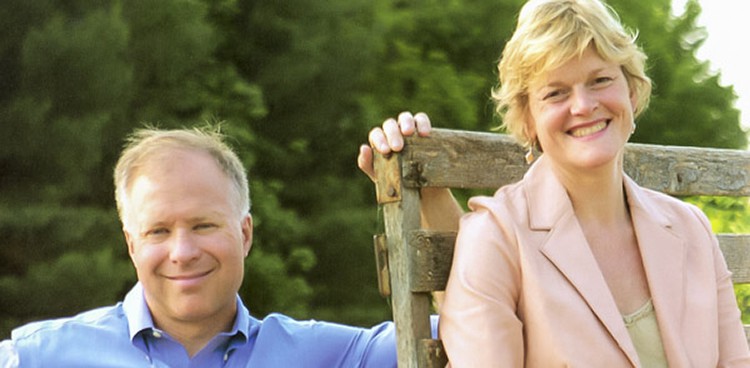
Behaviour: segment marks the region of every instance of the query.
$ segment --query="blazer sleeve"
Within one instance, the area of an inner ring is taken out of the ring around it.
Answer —
[[[710,223],[705,214],[696,207],[690,206],[705,230],[711,234],[716,282],[717,298],[718,304],[717,308],[719,325],[719,362],[718,367],[750,367],[750,352],[747,339],[741,321],[741,314],[737,304],[730,272],[719,246],[718,241],[711,228]]]
[[[516,313],[520,290],[520,277],[518,248],[511,228],[513,224],[500,221],[487,209],[479,209],[464,216],[461,221],[455,247],[452,269],[446,289],[445,300],[441,310],[439,329],[451,366],[455,368],[472,367],[524,367],[524,347],[521,322]]]

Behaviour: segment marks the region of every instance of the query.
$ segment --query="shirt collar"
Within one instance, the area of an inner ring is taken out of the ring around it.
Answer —
[[[123,310],[127,320],[128,321],[129,333],[131,341],[134,341],[135,337],[142,331],[147,330],[151,330],[155,328],[152,318],[144,297],[142,284],[139,281],[126,295],[123,302]]]
[[[237,314],[232,328],[227,335],[232,336],[238,336],[238,334],[242,334],[244,338],[243,341],[245,343],[250,335],[250,325],[252,321],[248,309],[244,305],[239,295],[236,295]],[[257,323],[253,323],[254,326]]]
[[[134,341],[135,337],[141,332],[145,330],[149,331],[155,329],[152,317],[144,296],[143,285],[138,281],[135,286],[131,289],[125,297],[123,303],[123,310],[128,322],[130,340]],[[244,337],[241,341],[246,341],[250,334],[259,328],[259,322],[251,317],[248,310],[244,305],[239,295],[236,295],[237,313],[232,329],[226,335],[231,336],[235,336],[239,333]]]

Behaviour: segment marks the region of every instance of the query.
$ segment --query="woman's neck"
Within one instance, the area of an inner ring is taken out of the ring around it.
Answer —
[[[580,222],[605,226],[618,225],[630,220],[624,192],[622,167],[617,162],[611,165],[594,170],[587,170],[583,172],[568,172],[561,170],[556,170],[556,174],[570,197],[576,216]]]

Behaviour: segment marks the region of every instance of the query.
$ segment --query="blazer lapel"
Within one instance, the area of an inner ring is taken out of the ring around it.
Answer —
[[[683,320],[684,304],[684,273],[685,239],[672,232],[670,219],[663,215],[662,211],[650,201],[643,201],[645,191],[634,183],[631,178],[625,176],[625,187],[631,212],[631,216],[643,262],[664,348],[670,365],[683,366],[689,365],[687,358],[684,354],[678,355],[683,349],[679,332]]]
[[[539,250],[565,277],[575,288],[627,357],[633,366],[638,366],[638,357],[618,309],[601,272],[590,272],[599,269],[581,228],[574,214],[572,205],[565,189],[549,168],[544,168],[547,164],[542,156],[529,171],[525,179],[527,186],[526,193],[530,216],[529,220],[532,230],[548,230],[549,234]]]

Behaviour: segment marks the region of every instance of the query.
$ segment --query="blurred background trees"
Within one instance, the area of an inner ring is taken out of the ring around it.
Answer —
[[[124,244],[113,200],[112,169],[126,133],[146,123],[168,128],[220,121],[247,166],[251,180],[255,238],[241,294],[254,315],[261,317],[273,310],[308,319],[312,318],[367,325],[390,318],[388,303],[377,294],[371,235],[379,230],[372,184],[355,167],[356,152],[371,127],[402,110],[427,111],[435,126],[485,131],[498,124],[488,97],[496,78],[495,65],[505,40],[510,36],[521,0],[282,0],[159,0],[4,0],[0,8],[0,205],[0,337],[7,337],[11,328],[29,320],[67,315],[118,301],[136,280]],[[682,17],[671,17],[669,0],[611,0],[627,25],[639,31],[639,39],[649,56],[649,72],[655,83],[653,103],[641,119],[633,140],[652,143],[744,148],[747,140],[734,105],[733,88],[719,85],[717,77],[694,54],[706,34],[694,24],[700,9],[693,0]],[[744,202],[696,198],[712,216],[718,229],[746,229],[747,219],[725,209],[747,208]]]

